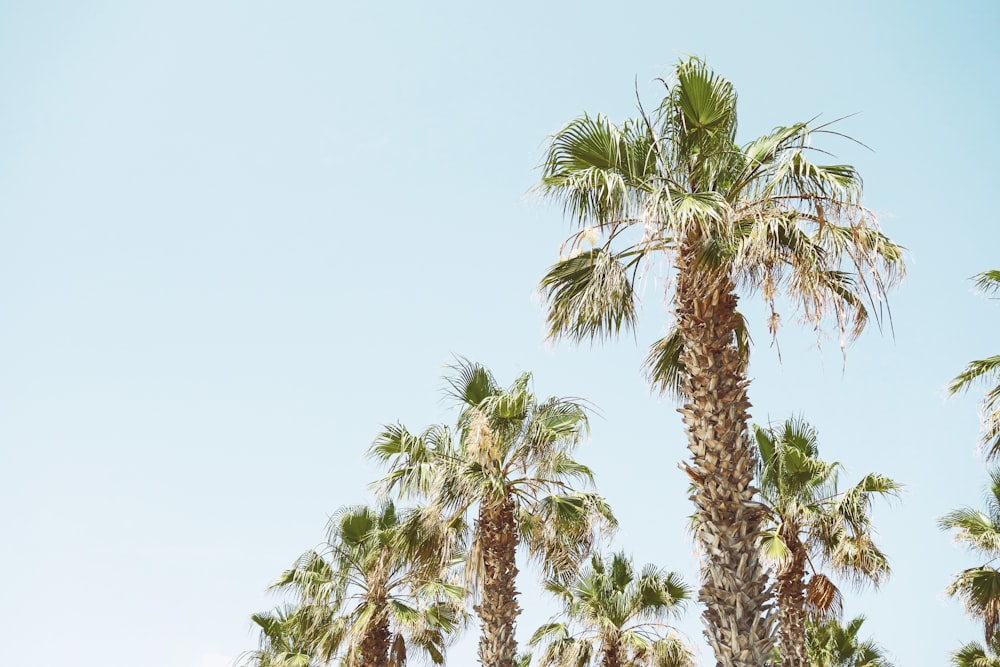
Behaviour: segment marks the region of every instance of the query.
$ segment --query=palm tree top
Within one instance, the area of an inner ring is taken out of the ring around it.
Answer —
[[[964,507],[950,512],[939,519],[939,527],[943,530],[953,531],[955,541],[964,545],[988,560],[982,565],[966,569],[955,575],[947,590],[948,594],[961,599],[969,615],[982,621],[985,637],[989,643],[1000,639],[1000,572],[992,564],[1000,555],[1000,467],[990,471],[990,480],[985,493],[986,512],[969,507]]]
[[[974,641],[963,645],[950,655],[949,662],[956,667],[1000,667],[1000,641],[995,640],[985,645]]]
[[[569,122],[552,137],[544,162],[539,192],[562,203],[564,214],[581,227],[564,245],[560,260],[542,280],[541,288],[549,307],[548,325],[550,337],[603,338],[635,326],[637,307],[636,282],[648,260],[663,255],[673,267],[683,248],[692,253],[700,271],[725,273],[739,288],[760,293],[774,311],[769,325],[774,334],[780,318],[773,306],[782,292],[809,323],[820,326],[831,316],[846,339],[858,336],[873,311],[878,319],[884,311],[886,293],[904,274],[902,249],[880,232],[876,215],[861,204],[862,179],[851,165],[821,162],[830,154],[812,145],[818,136],[843,136],[828,123],[800,122],[778,128],[741,146],[736,142],[737,98],[733,85],[695,57],[679,61],[661,103],[648,113],[640,106],[640,116],[617,125],[604,116],[586,114]]]
[[[981,414],[983,425],[981,444],[984,448],[987,461],[1000,455],[1000,355],[994,355],[986,358],[972,361],[959,375],[952,379],[947,388],[950,395],[966,391],[975,386],[987,385],[988,389],[982,403]],[[976,288],[988,296],[995,297],[1000,291],[1000,270],[987,270],[972,277]]]
[[[613,666],[662,664],[682,667],[690,664],[690,652],[672,634],[668,621],[679,616],[692,592],[678,575],[648,564],[637,570],[631,558],[621,551],[605,556],[596,552],[591,555],[589,564],[571,580],[552,578],[546,580],[544,588],[558,599],[562,607],[561,612],[535,632],[529,643],[532,647],[545,646],[539,658],[543,667],[579,667],[600,659],[601,664]]]
[[[858,636],[866,618],[860,615],[843,624],[833,619],[809,624],[807,632],[807,643],[810,662],[814,667],[894,667],[883,648],[872,639],[862,640]]]
[[[401,666],[410,652],[418,651],[435,664],[443,663],[445,643],[464,623],[464,588],[451,580],[451,558],[461,551],[462,531],[451,522],[437,522],[421,508],[399,510],[390,499],[375,506],[358,505],[341,508],[329,520],[327,541],[321,548],[307,551],[270,587],[296,595],[298,630],[307,641],[314,657],[324,664],[336,657],[344,667],[366,667],[370,664]]]
[[[801,417],[793,417],[780,424],[764,428],[754,424],[753,431],[760,455],[757,478],[769,519],[763,534],[762,547],[771,560],[781,562],[800,546],[805,549],[814,575],[818,569],[812,559],[817,559],[857,585],[871,583],[877,586],[890,572],[887,557],[873,542],[874,529],[871,517],[875,497],[897,498],[903,486],[887,476],[875,473],[866,474],[857,484],[842,491],[838,487],[839,475],[843,468],[839,462],[826,462],[819,458],[818,431]],[[832,584],[814,576],[818,590],[812,591],[818,601],[832,602],[838,609],[839,593]]]
[[[964,507],[950,512],[939,519],[938,524],[942,530],[953,530],[955,540],[977,552],[991,558],[1000,557],[1000,468],[995,468],[990,471],[990,482],[984,492],[983,496],[986,512],[970,507]]]

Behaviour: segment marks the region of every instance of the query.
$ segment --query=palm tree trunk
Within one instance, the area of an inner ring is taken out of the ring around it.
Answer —
[[[601,667],[620,667],[621,663],[621,645],[619,636],[610,635],[605,635],[602,639],[602,658]]]
[[[756,458],[747,434],[749,400],[746,391],[748,382],[735,340],[739,317],[733,283],[728,277],[708,273],[694,265],[694,254],[689,246],[679,258],[675,308],[678,326],[684,345],[681,361],[685,369],[682,386],[686,404],[680,409],[687,431],[691,461],[686,470],[694,482],[697,525],[694,533],[703,553],[699,599],[704,606],[705,637],[715,654],[718,667],[759,667],[767,662],[772,648],[770,598],[765,572],[758,557],[758,536],[762,513],[754,500],[756,490],[752,485]]]
[[[776,580],[778,611],[778,638],[782,660],[782,667],[809,667],[809,663],[806,648],[805,611],[805,554],[801,549],[793,547],[790,560],[778,569]],[[786,544],[792,544],[791,540],[786,538]]]
[[[383,615],[381,619],[370,625],[362,640],[360,648],[360,665],[366,667],[388,667],[389,663],[390,633],[388,617]]]
[[[517,573],[516,558],[518,539],[513,499],[508,495],[500,504],[481,504],[477,528],[482,551],[483,567],[480,604],[475,607],[481,622],[481,635],[478,654],[480,664],[484,667],[513,667],[517,648],[514,632],[516,619],[520,611],[517,601],[515,583]]]

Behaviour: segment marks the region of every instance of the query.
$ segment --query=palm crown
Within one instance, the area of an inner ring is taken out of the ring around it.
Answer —
[[[994,469],[991,473],[991,482],[985,495],[986,511],[965,507],[950,512],[939,520],[939,526],[944,530],[953,530],[955,540],[988,559],[986,564],[961,571],[953,580],[948,589],[949,594],[960,598],[964,603],[969,614],[983,621],[985,637],[990,644],[1000,639],[1000,573],[990,563],[1000,556],[1000,469]]]
[[[306,629],[309,625],[305,620],[305,613],[298,608],[286,607],[256,614],[251,617],[254,624],[258,628],[260,645],[258,650],[249,652],[241,656],[240,664],[244,667],[310,667],[323,663],[321,659],[313,657],[314,649],[306,635]]]
[[[975,641],[965,644],[951,654],[949,661],[955,667],[1000,667],[1000,642],[995,640],[985,646]]]
[[[812,667],[893,667],[893,663],[888,658],[884,649],[872,639],[862,640],[858,636],[865,620],[865,616],[858,616],[843,625],[834,619],[830,619],[820,622],[810,623],[807,632],[809,663]]]
[[[537,630],[530,641],[532,646],[545,646],[540,658],[540,667],[586,667],[593,664],[608,667],[640,666],[685,667],[693,664],[691,654],[676,637],[667,636],[667,621],[681,610],[691,594],[677,574],[646,565],[638,573],[625,553],[616,553],[606,558],[596,553],[591,556],[590,565],[571,581],[551,578],[545,582],[546,590],[558,598],[563,608],[559,616]]]
[[[988,390],[983,401],[982,416],[984,425],[982,441],[987,459],[995,459],[1000,452],[1000,354],[982,359],[972,361],[961,374],[952,380],[948,387],[951,394],[965,391],[976,385],[987,384]],[[978,289],[989,295],[1000,294],[1000,270],[990,270],[978,274],[973,278]]]
[[[291,569],[282,574],[272,588],[295,592],[310,649],[323,663],[339,655],[343,667],[403,666],[413,650],[424,653],[435,665],[443,662],[446,639],[458,628],[462,619],[463,588],[448,581],[445,545],[454,545],[456,526],[435,524],[422,509],[399,512],[391,501],[377,507],[359,506],[343,508],[331,519],[327,543],[321,551],[311,550],[302,555]]]
[[[372,456],[388,465],[389,471],[380,484],[384,490],[422,498],[447,516],[462,518],[473,511],[478,512],[466,567],[467,577],[479,598],[478,610],[483,626],[479,660],[488,667],[513,665],[515,646],[513,628],[517,613],[515,552],[520,545],[551,574],[569,574],[588,553],[599,529],[610,529],[616,523],[608,505],[595,493],[578,491],[574,484],[592,484],[592,472],[570,456],[587,429],[587,413],[579,402],[557,397],[539,401],[531,390],[531,374],[524,374],[507,388],[500,386],[486,367],[463,359],[452,368],[447,393],[460,405],[457,427],[433,426],[416,436],[401,425],[388,426],[369,449]]]
[[[815,429],[799,417],[765,429],[755,425],[754,433],[760,454],[758,477],[762,503],[767,507],[761,542],[764,556],[776,564],[777,596],[779,615],[779,637],[784,664],[806,667],[806,615],[822,618],[840,615],[842,594],[818,568],[820,564],[858,584],[868,581],[878,585],[890,572],[887,558],[874,542],[871,508],[874,497],[897,495],[900,485],[882,474],[868,474],[856,485],[843,491],[838,490],[838,475],[842,467],[839,463],[828,463],[819,458],[818,435]]]
[[[580,339],[610,335],[635,323],[637,308],[636,280],[643,262],[662,255],[676,266],[684,253],[703,270],[722,272],[738,286],[758,290],[771,305],[781,290],[796,303],[809,322],[821,324],[825,315],[833,315],[847,336],[859,334],[868,319],[865,296],[877,299],[899,278],[903,269],[901,250],[879,231],[875,216],[860,204],[862,181],[851,165],[814,163],[812,157],[825,153],[811,147],[815,135],[836,134],[826,126],[802,122],[781,127],[740,147],[736,142],[736,93],[729,82],[710,71],[703,62],[693,58],[677,65],[674,84],[654,112],[618,125],[603,116],[583,116],[570,122],[553,137],[544,164],[540,191],[563,202],[565,213],[584,227],[567,241],[567,251],[541,282],[548,303],[550,335]],[[595,241],[597,247],[583,252],[584,244]]]

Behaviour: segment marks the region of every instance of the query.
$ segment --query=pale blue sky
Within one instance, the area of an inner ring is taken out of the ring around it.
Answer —
[[[586,109],[621,119],[633,113],[635,88],[653,104],[661,76],[684,54],[701,55],[740,90],[743,139],[787,122],[861,112],[841,125],[875,152],[843,142],[831,146],[865,174],[867,204],[881,214],[886,231],[910,250],[909,277],[892,299],[896,337],[871,330],[851,349],[844,369],[834,340],[817,352],[815,335],[786,319],[780,364],[758,319],[751,396],[758,421],[800,412],[819,428],[824,455],[847,464],[850,480],[875,469],[908,484],[903,501],[876,513],[896,574],[878,594],[849,595],[846,612],[868,614],[867,627],[903,665],[944,664],[948,651],[981,634],[942,593],[952,572],[978,563],[936,529],[934,520],[953,506],[977,503],[987,474],[976,453],[978,395],[944,401],[943,385],[971,359],[997,353],[998,304],[971,293],[969,275],[999,265],[1000,235],[991,200],[1000,172],[998,6],[992,2],[690,3],[546,3],[74,2],[8,0],[0,5],[0,513],[4,656],[13,665],[221,667],[255,644],[248,617],[274,602],[262,590],[296,555],[321,540],[325,518],[341,505],[362,501],[376,472],[361,455],[381,424],[398,420],[417,427],[452,417],[439,395],[443,367],[455,352],[485,363],[504,381],[531,369],[538,393],[584,396],[601,410],[582,454],[623,523],[616,545],[696,581],[696,559],[683,527],[690,505],[677,461],[686,455],[680,423],[670,402],[651,396],[637,372],[647,346],[667,324],[662,284],[650,279],[639,333],[595,348],[546,344],[535,286],[569,228],[557,208],[529,196],[546,136]],[[548,615],[525,572],[522,637]],[[473,664],[475,636],[455,647],[452,665]],[[693,608],[680,626],[697,641],[701,625]]]

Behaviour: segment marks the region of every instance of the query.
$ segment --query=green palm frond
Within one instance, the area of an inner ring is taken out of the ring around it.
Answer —
[[[994,518],[988,516],[977,510],[970,508],[962,508],[948,513],[939,519],[938,524],[942,530],[956,530],[955,540],[975,550],[991,557],[995,557],[1000,554],[1000,527]]]
[[[693,652],[679,638],[671,636],[657,640],[653,643],[649,651],[650,657],[649,663],[650,667],[695,667],[696,663]]]
[[[983,359],[971,361],[967,368],[948,384],[948,392],[953,395],[960,392],[965,391],[978,384],[994,384],[1000,381],[1000,354]]]
[[[761,532],[760,543],[761,552],[762,556],[766,562],[772,563],[780,565],[788,560],[792,553],[788,546],[780,535],[780,531],[776,530],[765,530]]]
[[[869,583],[877,587],[890,576],[891,570],[887,556],[878,548],[867,534],[855,535],[842,534],[837,538],[832,548],[824,553],[825,560],[835,572],[849,581],[856,587],[860,588]]]
[[[986,646],[977,642],[969,642],[952,652],[948,661],[955,667],[1000,667],[1000,644],[994,642]]]
[[[542,192],[562,200],[565,215],[579,221],[592,220],[605,223],[630,217],[636,203],[633,191],[644,186],[650,174],[654,172],[655,150],[638,124],[631,120],[619,127],[602,115],[593,116],[585,115],[569,123],[553,136],[543,167],[543,176],[539,187]]]
[[[883,648],[872,640],[861,640],[858,636],[865,620],[865,616],[858,616],[843,625],[835,620],[808,623],[806,630],[807,652],[812,667],[894,667]]]
[[[974,284],[976,289],[990,296],[996,296],[1000,290],[1000,270],[988,270],[973,276]]]
[[[947,388],[951,395],[968,390],[974,386],[986,385],[988,389],[982,403],[981,414],[983,429],[980,440],[986,460],[992,460],[1000,455],[1000,354],[972,361],[959,375],[952,379]],[[988,270],[973,277],[977,289],[992,297],[1000,291],[1000,270]]]
[[[594,493],[577,493],[549,494],[530,504],[525,504],[519,515],[520,532],[524,535],[529,556],[535,560],[549,573],[562,575],[572,572],[589,553],[592,546],[601,532],[607,534],[618,525],[610,507],[602,497]]]
[[[989,565],[967,569],[957,574],[947,589],[948,594],[961,599],[968,613],[975,618],[980,619],[983,623],[985,637],[990,640],[1000,637],[1000,573]]]
[[[576,342],[591,338],[599,339],[616,335],[624,329],[631,330],[636,323],[638,302],[629,273],[629,265],[622,256],[613,254],[599,247],[557,262],[542,279],[540,286],[542,295],[548,305],[547,324],[551,338],[567,337]]]

